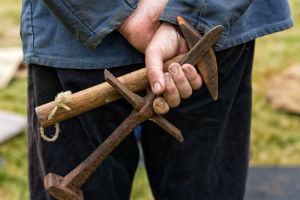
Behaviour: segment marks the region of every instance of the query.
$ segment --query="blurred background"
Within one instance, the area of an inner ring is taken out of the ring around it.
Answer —
[[[288,200],[299,199],[300,183],[299,173],[300,155],[300,32],[299,26],[300,22],[300,0],[290,0],[295,26],[289,30],[257,39],[253,73],[253,108],[250,170],[248,182],[246,199],[257,199]],[[27,154],[26,109],[27,105],[26,94],[27,83],[26,78],[26,66],[21,64],[22,57],[19,30],[21,7],[21,0],[0,0],[0,130],[0,200],[29,200],[29,195],[27,177]],[[133,200],[144,200],[153,199],[142,162],[136,173],[131,198]],[[5,136],[9,132],[10,138]],[[11,128],[7,128],[11,122]]]

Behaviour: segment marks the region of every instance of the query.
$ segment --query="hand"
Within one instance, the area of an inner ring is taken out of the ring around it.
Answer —
[[[128,41],[128,42],[138,50],[143,53],[145,53],[146,48],[150,42],[155,33],[158,29],[161,23],[158,21],[160,16],[164,9],[168,1],[169,0],[139,0],[137,7],[133,12],[117,29]]]
[[[181,98],[187,98],[192,95],[192,91],[200,88],[202,84],[202,80],[200,76],[197,72],[194,66],[189,64],[185,64],[181,66],[177,63],[173,63],[169,65],[168,70],[170,72],[163,73],[163,60],[165,60],[188,51],[188,49],[185,41],[176,30],[173,25],[165,22],[159,28],[153,37],[146,50],[146,64],[149,81],[153,92],[156,94],[163,94],[165,100],[170,107],[175,107],[179,105]],[[161,98],[154,103],[154,107],[160,104],[163,105],[162,99]]]

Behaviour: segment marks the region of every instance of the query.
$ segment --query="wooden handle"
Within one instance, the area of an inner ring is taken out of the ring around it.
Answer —
[[[72,109],[68,111],[62,108],[58,108],[52,120],[48,120],[49,115],[55,106],[53,101],[43,105],[36,107],[36,112],[40,125],[44,128],[78,115],[111,102],[115,101],[121,98],[115,89],[106,82],[100,84],[72,94],[72,99],[69,103],[65,104]],[[135,92],[141,91],[149,86],[149,80],[148,82],[146,67],[132,72],[119,77],[118,78],[122,83],[132,91]],[[174,62],[179,62],[183,58],[185,54],[182,54],[164,62],[164,71],[168,71],[168,65]]]

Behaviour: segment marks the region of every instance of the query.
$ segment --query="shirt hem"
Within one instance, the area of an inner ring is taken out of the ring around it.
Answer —
[[[242,34],[232,38],[228,37],[229,34],[223,32],[216,44],[213,47],[214,51],[219,51],[227,49],[250,41],[263,36],[274,33],[282,31],[291,28],[293,25],[293,21],[291,17],[290,19],[275,23],[274,24],[261,27],[255,29],[251,29],[251,31],[246,32]],[[177,15],[173,13],[174,14],[167,13],[163,13],[161,17],[160,16],[160,20],[165,21],[166,21],[173,24],[177,24],[176,19],[175,21]],[[209,31],[211,27],[201,24],[199,24],[197,28],[198,32],[205,33]],[[194,20],[190,19],[186,19],[193,25],[197,24]]]
[[[129,65],[136,64],[144,64],[144,58],[122,58],[124,59],[118,58],[118,60],[117,61],[113,60],[99,61],[89,61],[83,60],[85,61],[77,60],[70,60],[53,58],[45,56],[29,56],[24,55],[24,63],[29,64],[34,64],[57,68],[76,69],[100,69],[111,68]]]
[[[290,19],[282,21],[278,23],[274,23],[274,24],[258,28],[254,29],[251,29],[251,31],[246,32],[238,36],[231,38],[227,38],[226,43],[221,47],[214,47],[215,52],[230,48],[234,46],[241,45],[239,44],[245,43],[260,37],[285,30],[290,28],[293,27],[293,21],[291,17]]]
[[[135,64],[140,64],[144,63],[144,58],[141,57],[129,58],[128,57],[116,60],[103,60],[99,61],[75,60],[61,59],[48,56],[34,55],[28,55],[24,54],[24,62],[28,64],[30,63],[33,64],[43,65],[51,67],[63,68],[74,69],[99,69],[110,68],[128,65]],[[229,38],[224,46],[220,47],[214,47],[215,52],[227,49],[234,46],[253,40],[256,38],[273,33],[285,30],[293,26],[293,20],[289,19],[279,23],[275,23],[271,25],[265,26],[262,28],[255,29],[233,38]]]

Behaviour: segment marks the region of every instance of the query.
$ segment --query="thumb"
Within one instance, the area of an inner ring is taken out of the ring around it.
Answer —
[[[170,24],[165,22],[159,28],[152,39],[146,50],[145,57],[147,72],[148,77],[152,90],[154,94],[162,94],[165,89],[165,80],[163,72],[163,61],[176,55],[182,52],[187,51],[185,40],[179,35],[174,26]]]
[[[165,89],[165,82],[163,72],[163,58],[161,50],[159,46],[154,44],[149,46],[146,51],[145,55],[145,59],[147,71],[147,73],[151,88],[154,94],[162,94]]]

